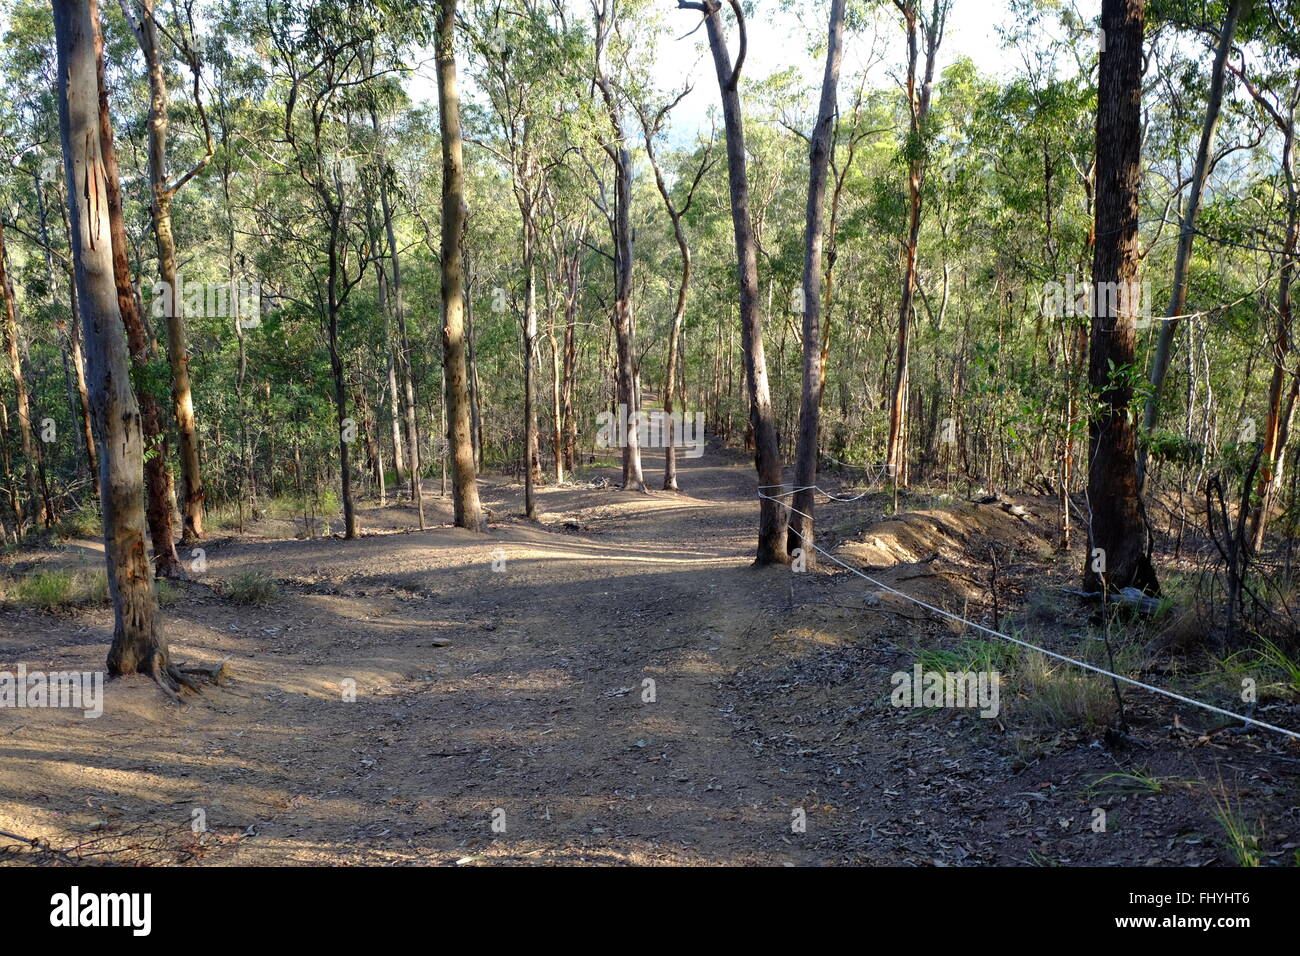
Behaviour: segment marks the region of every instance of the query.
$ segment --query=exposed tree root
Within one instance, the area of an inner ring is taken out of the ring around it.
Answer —
[[[224,658],[215,665],[180,666],[173,663],[162,655],[154,655],[149,672],[149,675],[172,701],[182,703],[181,690],[186,689],[194,693],[200,693],[204,683],[221,684],[226,676],[225,665],[229,657]]]

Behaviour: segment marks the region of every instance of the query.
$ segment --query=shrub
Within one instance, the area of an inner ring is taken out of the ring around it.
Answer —
[[[103,529],[101,516],[98,507],[93,503],[84,503],[76,509],[63,514],[59,522],[58,529],[61,536],[67,538],[86,538],[97,539],[101,537]]]
[[[237,574],[225,583],[224,593],[231,601],[237,604],[256,606],[266,606],[279,600],[279,588],[269,576],[257,571],[247,571]]]

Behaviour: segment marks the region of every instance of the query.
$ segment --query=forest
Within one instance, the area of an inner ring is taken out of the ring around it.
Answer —
[[[0,866],[646,865],[665,866],[1299,866],[1300,444],[1293,435],[1300,378],[1294,297],[1300,244],[1300,8],[1294,0],[0,0]]]

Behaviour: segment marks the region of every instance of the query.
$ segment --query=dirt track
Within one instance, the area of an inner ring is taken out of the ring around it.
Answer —
[[[209,864],[567,863],[713,864],[1226,862],[1209,839],[1208,800],[1186,793],[1106,798],[1116,826],[1101,836],[1091,831],[1088,780],[1121,768],[1121,761],[1084,737],[1037,741],[1028,760],[1006,730],[968,716],[889,708],[889,672],[910,667],[916,642],[943,640],[947,630],[897,609],[862,610],[863,583],[849,575],[750,568],[755,510],[753,470],[736,455],[682,462],[683,494],[639,494],[586,487],[542,489],[539,526],[522,522],[519,488],[489,479],[483,495],[495,518],[487,537],[452,529],[442,501],[429,508],[432,530],[406,533],[413,517],[404,506],[364,511],[361,541],[244,538],[211,544],[208,570],[164,616],[174,652],[181,660],[230,658],[234,680],[177,709],[143,678],[110,683],[103,717],[93,721],[65,711],[0,711],[0,829],[103,855],[86,862],[201,862]],[[0,665],[73,669],[102,667],[110,615],[103,609],[53,617],[8,609],[0,613]],[[1269,834],[1280,846],[1296,823],[1295,784],[1249,740],[1192,750],[1178,746],[1142,759],[1173,776],[1249,777],[1248,798],[1272,805],[1284,830]],[[205,583],[254,567],[282,581],[282,600],[266,610],[231,605]],[[208,832],[191,833],[199,810]],[[802,813],[807,832],[791,830]]]

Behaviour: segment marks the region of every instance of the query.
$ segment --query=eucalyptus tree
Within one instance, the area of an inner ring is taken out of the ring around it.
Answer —
[[[1187,276],[1195,233],[1195,225],[1208,178],[1223,153],[1213,154],[1215,139],[1225,91],[1228,58],[1243,8],[1250,0],[1228,0],[1223,20],[1214,39],[1214,55],[1210,71],[1210,83],[1196,157],[1187,199],[1180,218],[1177,251],[1174,264],[1169,303],[1159,330],[1149,374],[1149,391],[1144,404],[1143,430],[1148,441],[1158,421],[1161,394],[1168,369],[1178,322],[1186,307],[1188,283]],[[1144,482],[1147,452],[1144,444],[1139,450],[1139,486]]]
[[[608,118],[609,135],[597,137],[615,170],[613,207],[609,214],[614,252],[613,324],[617,350],[617,401],[632,422],[639,409],[641,399],[636,386],[635,348],[632,298],[634,261],[631,210],[633,196],[632,179],[632,160],[624,116],[624,107],[607,64],[609,49],[618,38],[620,27],[620,8],[618,0],[592,0],[594,36],[593,81],[600,92]],[[622,451],[623,487],[646,491],[636,427],[629,425]]]
[[[1085,427],[1082,410],[1087,357],[1087,311],[1048,293],[1085,273],[1092,254],[1092,159],[1095,149],[1095,88],[1089,76],[1074,69],[1073,50],[1096,45],[1095,35],[1078,25],[1061,47],[1046,46],[1045,37],[1062,25],[1042,23],[1043,11],[1033,2],[1015,5],[1016,28],[1006,31],[1005,46],[1022,60],[1025,67],[1002,84],[976,80],[977,95],[970,111],[955,112],[950,88],[943,89],[940,104],[945,129],[967,130],[951,152],[942,192],[957,195],[957,215],[952,227],[957,236],[981,235],[981,242],[962,261],[961,283],[984,271],[979,257],[996,265],[1001,288],[992,292],[995,299],[1014,294],[1027,311],[1028,353],[1005,350],[989,359],[1005,379],[1033,381],[1038,387],[1030,394],[1018,387],[1010,396],[1014,405],[1000,427],[1033,437],[1045,488],[1056,496],[1060,526],[1059,547],[1068,548],[1073,533],[1075,461]],[[985,409],[963,409],[954,402],[954,420],[980,416]],[[996,326],[1000,343],[1017,330]]]
[[[76,287],[73,277],[61,161],[56,155],[59,149],[53,28],[48,0],[21,0],[8,8],[9,26],[0,49],[0,68],[5,75],[0,101],[0,139],[14,152],[5,213],[16,237],[38,247],[44,269],[43,282],[30,271],[24,288],[27,309],[35,315],[28,330],[51,326],[57,333],[68,383],[69,420],[84,454],[84,469],[97,493],[98,467],[85,374]],[[38,479],[44,472],[44,460],[37,467]]]
[[[441,279],[443,361],[449,441],[453,466],[453,500],[455,525],[472,530],[483,530],[483,520],[476,483],[475,453],[472,438],[465,339],[462,243],[466,222],[465,180],[463,173],[463,152],[454,45],[456,0],[441,0],[437,21],[436,52],[443,163],[442,190]]]
[[[1268,3],[1265,20],[1254,32],[1263,49],[1259,62],[1251,64],[1243,51],[1236,51],[1228,65],[1273,133],[1278,144],[1275,194],[1280,228],[1269,229],[1275,251],[1277,287],[1270,338],[1270,372],[1258,478],[1250,513],[1251,546],[1258,551],[1263,545],[1268,516],[1282,471],[1289,436],[1300,394],[1300,364],[1295,357],[1293,288],[1300,252],[1300,172],[1297,168],[1296,122],[1300,104],[1300,72],[1295,68],[1300,55],[1300,15],[1289,5]]]
[[[5,219],[18,231],[19,208],[32,198],[40,205],[40,219],[28,233],[37,232],[47,257],[51,254],[43,195],[41,153],[31,145],[50,134],[50,124],[31,112],[26,123],[21,116],[26,98],[41,95],[41,83],[53,80],[48,47],[39,42],[48,38],[42,35],[33,47],[15,43],[14,50],[5,49],[8,71],[19,73],[12,91],[6,89],[0,109],[13,120],[0,126],[0,142],[15,154],[6,182],[0,182],[0,327],[13,386],[14,407],[18,431],[22,473],[27,495],[26,507],[13,482],[10,497],[16,533],[49,527],[54,515],[44,483],[45,457],[33,429],[33,397],[29,381],[32,375],[26,338],[31,331],[29,317],[22,315],[14,279],[14,266],[5,232]],[[25,23],[24,10],[15,11],[14,33],[25,34],[36,29],[36,23]],[[30,177],[22,162],[30,151],[38,166]],[[55,284],[52,258],[46,258],[51,293]],[[30,197],[25,189],[19,194],[20,181],[29,179],[33,182]],[[6,463],[6,480],[14,482]],[[3,425],[8,430],[7,409]]]
[[[906,484],[908,480],[907,438],[906,431],[911,322],[917,286],[917,253],[922,217],[922,192],[926,166],[927,138],[932,134],[928,124],[936,64],[952,0],[932,0],[928,14],[919,9],[917,0],[894,0],[902,17],[907,45],[906,75],[904,85],[909,126],[905,149],[907,165],[908,223],[902,245],[902,288],[898,314],[896,360],[890,404],[889,434],[886,461],[896,484]]]
[[[386,322],[395,321],[398,335],[387,359],[387,373],[393,432],[394,458],[399,474],[403,467],[403,451],[397,425],[398,415],[397,374],[400,370],[405,425],[407,460],[406,465],[411,499],[416,508],[418,528],[426,529],[421,481],[422,464],[417,413],[418,408],[411,341],[404,301],[401,262],[395,224],[396,211],[390,199],[389,184],[393,177],[376,104],[377,90],[372,89],[368,107],[378,163],[378,192],[380,197],[384,235],[387,244],[386,255],[378,258],[376,262],[382,309]]]
[[[837,110],[837,91],[843,47],[845,0],[831,0],[825,68],[817,119],[809,139],[809,171],[805,229],[805,250],[803,274],[803,371],[794,493],[792,499],[788,546],[792,552],[800,547],[807,566],[815,563],[814,534],[814,514],[820,432],[819,420],[823,385],[821,327],[822,262],[825,222],[825,199],[830,158],[834,149],[833,136]]]
[[[739,48],[734,65],[727,44],[720,0],[679,0],[678,7],[699,12],[703,17],[721,95],[725,127],[732,220],[736,252],[742,346],[749,403],[749,416],[754,438],[756,468],[761,495],[756,565],[789,563],[787,547],[788,505],[779,497],[783,480],[781,460],[773,415],[763,340],[763,319],[757,267],[757,245],[750,216],[750,193],[747,173],[744,128],[738,84],[749,51],[744,12],[738,0],[728,0],[736,22]]]
[[[1158,594],[1159,586],[1151,560],[1152,541],[1137,484],[1136,430],[1130,411],[1134,386],[1139,260],[1138,240],[1144,0],[1102,0],[1101,28],[1106,41],[1100,55],[1097,107],[1095,248],[1091,291],[1093,302],[1088,381],[1096,398],[1089,424],[1088,519],[1088,548],[1083,575],[1084,591],[1109,592],[1131,587]]]
[[[480,4],[469,21],[477,57],[475,79],[487,98],[495,127],[476,141],[506,168],[519,217],[522,292],[520,314],[522,334],[525,516],[537,518],[535,487],[541,478],[537,415],[536,360],[538,328],[537,273],[541,245],[540,226],[548,180],[564,151],[558,126],[567,90],[560,84],[575,53],[574,40],[560,12],[558,25],[551,23],[546,6],[536,0],[526,0],[516,9],[506,10],[499,4]]]
[[[3,300],[3,329],[10,370],[14,381],[14,389],[28,498],[35,527],[47,527],[51,519],[47,496],[43,494],[38,473],[41,467],[40,446],[34,439],[31,421],[31,410],[26,382],[28,378],[20,356],[19,327],[16,295],[10,273],[9,258],[4,236],[3,222],[0,222],[0,296]],[[13,503],[20,534],[23,529],[23,513],[16,497]]]
[[[579,316],[582,305],[588,239],[593,224],[592,207],[579,184],[580,172],[566,164],[556,167],[545,195],[546,229],[550,254],[549,270],[545,276],[549,314],[547,337],[551,351],[552,381],[552,439],[555,449],[556,482],[561,482],[576,469],[578,452],[577,391],[579,368]]]
[[[133,286],[128,253],[129,248],[114,133],[112,126],[104,62],[101,56],[98,68],[99,129],[105,172],[105,194],[112,244],[112,257],[119,310],[130,350],[145,449],[143,466],[146,496],[146,514],[153,552],[155,574],[166,577],[184,577],[185,573],[176,550],[172,514],[173,483],[169,466],[169,445],[158,398],[154,393],[155,380],[149,336],[146,330],[142,310]]]
[[[100,130],[98,63],[102,50],[95,0],[53,0],[59,70],[58,97],[74,265],[86,346],[87,375],[92,396],[101,469],[101,500],[108,585],[114,608],[114,631],[106,665],[110,675],[148,674],[174,698],[182,686],[197,687],[197,680],[173,663],[159,622],[152,569],[146,557],[143,481],[144,444],[138,404],[131,388],[129,350],[118,306],[106,185],[106,166]]]
[[[667,346],[663,394],[663,403],[668,425],[665,435],[665,467],[663,490],[678,490],[674,428],[674,393],[678,386],[682,333],[691,278],[691,253],[683,220],[689,213],[701,180],[712,166],[713,136],[709,138],[697,157],[691,157],[695,165],[693,174],[688,168],[681,170],[681,182],[685,183],[684,198],[675,201],[656,148],[656,141],[662,134],[671,112],[692,89],[688,84],[681,92],[655,109],[640,100],[634,102],[645,140],[646,154],[654,175],[656,186],[671,223],[680,258],[680,275],[675,298]],[[683,413],[688,411],[683,400]]]
[[[191,383],[189,351],[172,218],[172,206],[178,191],[206,168],[214,153],[214,142],[200,91],[201,66],[194,48],[192,2],[185,5],[185,16],[164,27],[156,13],[155,0],[139,0],[138,11],[132,8],[131,0],[118,0],[144,56],[150,89],[148,120],[149,140],[149,168],[152,191],[151,214],[156,245],[166,325],[175,419],[177,425],[182,491],[182,541],[186,544],[202,539],[205,497]],[[171,179],[168,170],[169,96],[161,31],[185,59],[191,74],[193,96],[203,132],[204,151],[183,174]]]
[[[216,128],[217,143],[212,166],[219,189],[219,199],[225,232],[224,242],[225,275],[230,293],[231,314],[227,317],[236,342],[233,374],[240,452],[240,471],[237,508],[242,519],[245,498],[254,517],[258,512],[258,472],[255,452],[260,429],[253,417],[257,372],[250,367],[250,339],[263,322],[261,297],[235,295],[237,289],[247,288],[249,263],[256,258],[252,250],[240,246],[240,232],[247,228],[243,221],[243,192],[254,189],[262,174],[256,167],[256,158],[245,145],[264,130],[254,126],[259,117],[255,102],[259,72],[249,64],[240,51],[241,31],[239,22],[227,16],[213,21],[204,64],[212,75],[210,113]]]

